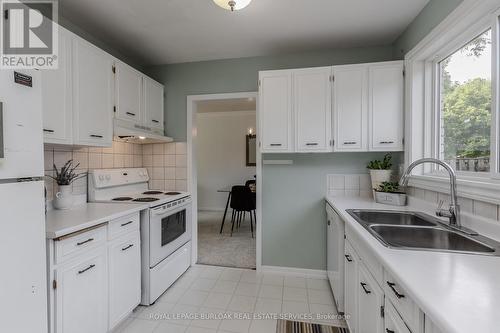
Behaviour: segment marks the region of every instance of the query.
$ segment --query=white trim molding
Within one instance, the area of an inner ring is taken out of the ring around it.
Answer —
[[[286,276],[291,276],[307,278],[323,279],[327,279],[327,272],[324,270],[319,270],[307,269],[287,267],[262,265],[261,268],[261,272],[267,274],[278,274]]]
[[[406,165],[420,158],[429,157],[438,157],[438,148],[436,135],[439,124],[436,111],[439,106],[439,96],[436,96],[437,68],[437,63],[458,49],[459,47],[491,27],[493,31],[493,39],[498,37],[498,9],[500,5],[500,0],[464,0],[461,4],[410,51],[405,57],[406,72],[405,130],[406,135],[405,158]],[[497,178],[498,164],[496,153],[492,153],[492,173],[477,175],[458,174],[458,194],[462,197],[496,204],[500,204],[500,183]],[[410,183],[415,187],[438,192],[449,193],[449,181],[447,176],[434,173],[435,169],[428,165],[416,169]],[[493,143],[498,136],[498,127],[494,112],[492,123]],[[497,61],[492,61],[492,83],[495,84],[495,79],[498,72]],[[495,91],[492,102],[492,111],[497,109],[497,94]]]

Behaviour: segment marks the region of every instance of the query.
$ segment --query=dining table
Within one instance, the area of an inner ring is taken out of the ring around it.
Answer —
[[[220,232],[222,234],[225,220],[229,206],[231,198],[231,195],[232,187],[236,185],[229,185],[231,186],[226,186],[218,189],[217,192],[220,193],[228,193],[226,204],[223,216],[221,225]],[[253,193],[256,193],[256,186],[254,185],[249,187]]]

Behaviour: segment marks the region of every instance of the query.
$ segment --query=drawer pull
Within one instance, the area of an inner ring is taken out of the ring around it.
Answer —
[[[82,245],[90,242],[94,240],[94,238],[90,238],[84,241],[80,242],[79,243],[78,241],[77,246],[81,246]]]
[[[394,144],[394,141],[381,141],[380,144]]]
[[[358,143],[355,141],[346,141],[345,140],[344,145],[354,145]]]
[[[123,251],[125,251],[133,247],[135,245],[131,244],[121,249]]]
[[[386,329],[386,333],[395,333],[395,331],[388,329]]]
[[[397,284],[387,281],[388,286],[389,286],[394,293],[398,299],[404,298],[406,296],[403,294],[401,294],[393,287]]]
[[[136,116],[136,114],[131,112],[126,112],[127,115],[132,116]]]
[[[306,146],[316,146],[319,144],[317,143],[306,143]]]
[[[123,227],[133,223],[135,221],[131,221],[121,224],[121,227]]]
[[[367,284],[362,282],[360,284],[366,294],[370,294],[371,292],[370,290],[366,289]]]
[[[78,271],[78,274],[82,274],[92,269],[96,266],[95,264],[91,264],[90,266],[82,270]]]
[[[103,138],[103,136],[101,135],[91,134],[90,137],[95,138]]]
[[[282,146],[282,144],[278,143],[271,143],[270,145],[271,147],[275,147]]]
[[[154,119],[153,118],[152,122],[157,123],[159,123],[159,121]]]
[[[350,255],[345,255],[345,257],[348,262],[352,262],[353,261]]]
[[[53,133],[56,131],[49,129],[43,129],[43,132],[49,133]]]

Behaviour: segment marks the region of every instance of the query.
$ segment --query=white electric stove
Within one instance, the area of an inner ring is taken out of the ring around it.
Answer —
[[[148,186],[149,177],[146,168],[129,168],[125,169],[97,169],[89,172],[88,193],[90,202],[112,202],[145,204],[150,207],[141,212],[141,247],[142,269],[142,305],[151,305],[189,268],[191,261],[191,251],[192,207],[190,194],[186,192],[174,191],[150,190]]]

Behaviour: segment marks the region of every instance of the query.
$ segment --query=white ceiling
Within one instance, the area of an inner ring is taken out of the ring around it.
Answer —
[[[147,65],[279,54],[349,47],[383,45],[391,44],[430,0],[255,0],[243,10],[231,13],[218,7],[212,0],[60,0],[62,16],[106,42],[111,46]]]

